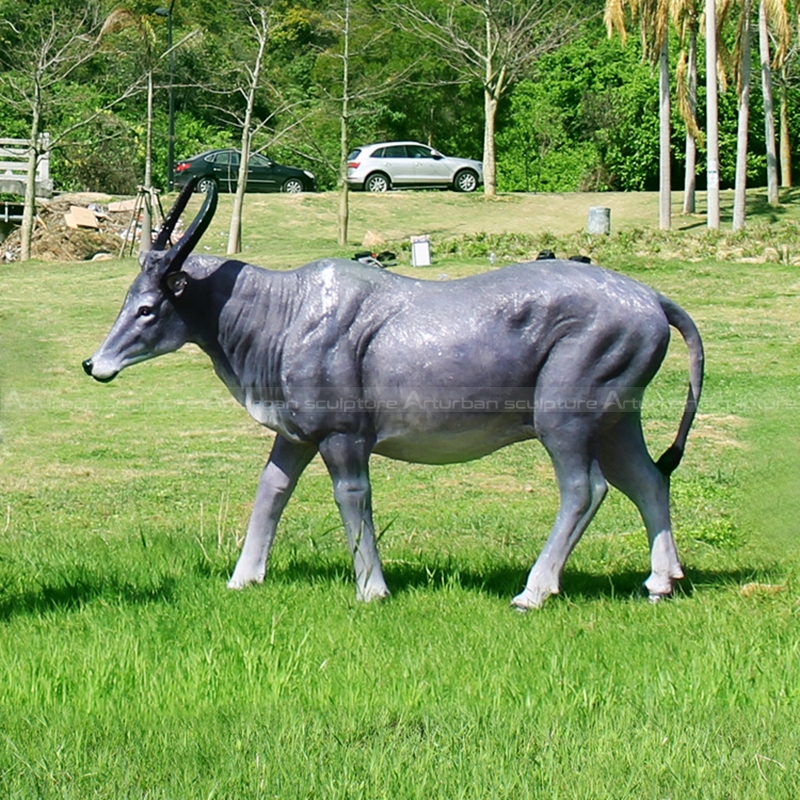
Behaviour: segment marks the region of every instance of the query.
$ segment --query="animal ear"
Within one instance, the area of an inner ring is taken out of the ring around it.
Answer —
[[[171,292],[174,297],[180,297],[185,289],[188,282],[188,277],[187,273],[180,271],[181,272],[171,273],[166,276],[164,280],[168,290]]]

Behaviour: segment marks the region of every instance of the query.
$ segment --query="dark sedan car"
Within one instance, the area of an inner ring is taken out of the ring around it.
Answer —
[[[177,164],[175,168],[175,186],[180,189],[192,178],[199,176],[197,191],[205,192],[209,182],[215,182],[220,192],[232,192],[236,191],[241,153],[232,149],[219,149],[205,152]],[[283,192],[296,193],[316,190],[315,175],[305,170],[279,164],[261,154],[253,154],[249,158],[246,192]]]

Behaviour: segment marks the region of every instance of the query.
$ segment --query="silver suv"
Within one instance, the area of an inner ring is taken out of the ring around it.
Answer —
[[[483,181],[482,163],[472,160],[445,156],[429,146],[414,141],[379,143],[358,147],[348,155],[348,183],[351,187],[371,192],[385,192],[394,187],[447,187],[462,192],[473,192]]]

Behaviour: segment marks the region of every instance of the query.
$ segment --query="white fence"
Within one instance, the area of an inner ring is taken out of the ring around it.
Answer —
[[[0,192],[6,192],[24,195],[27,178],[28,148],[28,141],[23,139],[0,138]],[[50,165],[49,138],[48,134],[42,134],[40,141],[40,152],[36,172],[36,195],[42,197],[51,197],[53,190],[53,184],[50,175]]]

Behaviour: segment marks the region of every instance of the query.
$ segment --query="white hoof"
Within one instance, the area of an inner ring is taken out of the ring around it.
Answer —
[[[674,587],[673,581],[678,580],[684,577],[682,569],[678,566],[670,571],[669,575],[659,575],[651,574],[642,585],[642,591],[648,598],[651,603],[656,603],[665,598],[671,597],[673,593]]]
[[[251,584],[258,584],[263,583],[263,576],[259,577],[242,578],[238,577],[234,574],[228,582],[226,587],[233,590],[240,590]]]
[[[558,589],[541,589],[533,590],[526,588],[519,594],[512,599],[511,604],[517,611],[524,612],[541,608],[549,597],[558,593]]]
[[[390,596],[389,588],[385,586],[370,586],[363,590],[361,589],[357,589],[357,600],[360,602],[366,602],[366,603],[383,600]]]

